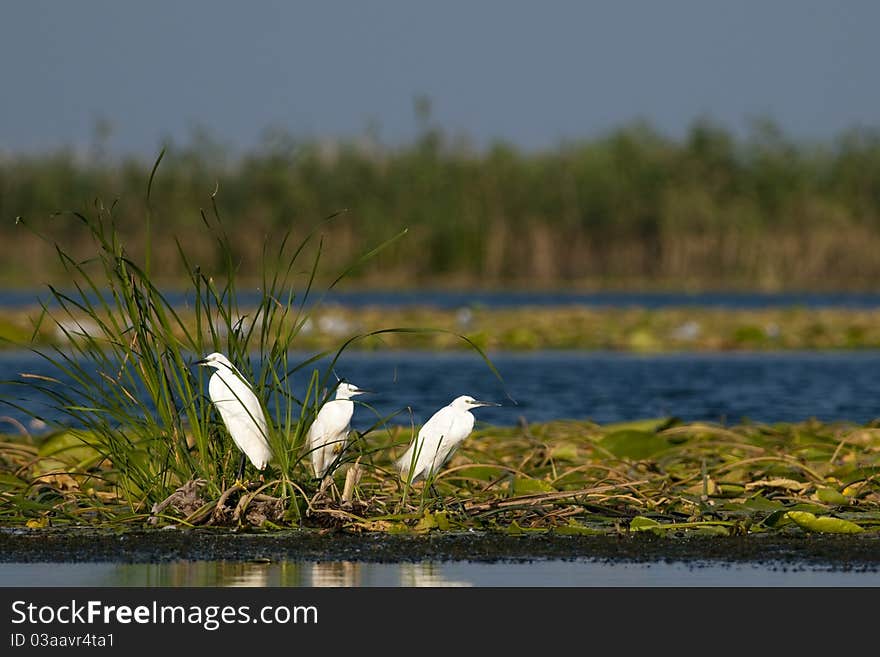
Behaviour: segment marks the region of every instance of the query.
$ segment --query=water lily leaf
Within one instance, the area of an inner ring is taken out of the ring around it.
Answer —
[[[424,532],[434,529],[445,530],[449,530],[449,520],[446,512],[444,511],[433,513],[426,511],[415,527],[415,531]]]
[[[553,529],[553,533],[560,535],[596,535],[605,534],[604,531],[587,527],[573,521],[572,520],[569,524],[557,527]]]
[[[747,499],[739,499],[727,501],[716,508],[719,510],[734,513],[740,515],[751,515],[757,512],[773,512],[784,513],[786,509],[784,503],[778,500],[771,500],[760,495],[756,495]]]
[[[625,429],[613,432],[603,437],[600,441],[600,445],[619,458],[627,458],[637,460],[649,458],[668,448],[670,443],[663,437],[651,432],[632,429]]]
[[[455,471],[456,476],[467,479],[474,479],[484,481],[490,481],[499,477],[502,469],[496,466],[480,466],[469,466],[460,468]]]
[[[513,521],[503,530],[510,535],[523,535],[529,533],[545,533],[548,531],[543,528],[525,528],[520,526],[516,521]]]
[[[527,477],[515,477],[510,480],[509,489],[511,496],[536,494],[538,493],[555,492],[556,490],[552,485],[545,481],[539,479],[535,479]]]
[[[850,521],[829,516],[816,516],[812,513],[801,511],[788,511],[786,516],[807,531],[826,533],[858,533],[864,531],[862,527]]]
[[[808,461],[818,461],[827,462],[831,454],[833,454],[834,448],[830,447],[822,448],[824,447],[808,446],[797,451],[797,456]]]
[[[880,524],[880,511],[861,511],[857,512],[841,512],[835,515],[839,517],[856,521],[863,527],[867,524],[873,525]]]
[[[638,516],[631,519],[629,527],[630,531],[637,531],[652,530],[660,527],[661,525],[659,522],[653,519],[642,516]]]
[[[45,457],[36,461],[32,469],[34,476],[38,477],[44,474],[49,474],[57,472],[62,472],[72,468],[70,463],[53,458]]]
[[[52,457],[63,461],[69,464],[76,464],[93,460],[100,460],[102,456],[92,445],[99,443],[94,436],[80,432],[63,431],[48,436],[41,444],[38,452],[41,457]]]
[[[634,430],[651,432],[655,432],[673,425],[678,422],[676,418],[664,417],[614,423],[607,424],[603,427],[606,433],[610,433],[625,430]]]
[[[572,443],[564,442],[553,446],[550,451],[550,457],[556,460],[571,461],[578,461],[578,450],[576,445]]]
[[[859,485],[847,485],[843,490],[841,494],[849,498],[857,496],[859,492]]]
[[[777,500],[772,500],[760,495],[756,495],[745,501],[743,506],[756,511],[775,511],[784,508],[784,504]]]
[[[870,478],[876,475],[880,475],[880,466],[868,466],[870,467],[865,467],[853,469],[848,468],[843,471],[838,471],[832,474],[836,475],[843,484],[847,485]]]
[[[850,503],[850,498],[834,488],[822,487],[817,489],[815,494],[810,498],[824,503],[841,505]]]

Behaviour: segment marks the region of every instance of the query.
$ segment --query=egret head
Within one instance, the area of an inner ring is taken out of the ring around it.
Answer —
[[[500,404],[493,402],[479,401],[468,395],[464,395],[456,398],[450,405],[456,409],[467,410],[483,406],[500,406]]]
[[[224,368],[231,369],[232,365],[226,356],[218,352],[214,352],[202,359],[193,363],[194,365],[210,367],[217,369]]]
[[[336,399],[349,399],[354,396],[370,392],[370,391],[359,388],[353,384],[341,380],[337,387],[336,394]]]

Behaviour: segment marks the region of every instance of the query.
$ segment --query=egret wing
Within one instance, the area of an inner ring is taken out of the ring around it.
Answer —
[[[420,476],[425,476],[434,471],[444,462],[455,442],[448,440],[455,427],[456,413],[455,409],[447,406],[436,412],[422,427],[414,444],[404,456],[406,460],[401,459],[403,469],[408,470],[413,458],[412,450],[414,449],[418,451],[412,471],[414,480]]]
[[[217,371],[209,382],[209,394],[230,434],[237,446],[244,451],[255,466],[262,469],[269,460],[270,454],[268,439],[268,429],[264,413],[258,399],[249,386],[234,372],[223,372]]]
[[[344,448],[347,440],[350,428],[350,422],[353,412],[353,403],[342,400],[333,400],[324,404],[312,424],[308,434],[308,442],[311,453],[311,460],[317,477],[322,477],[333,462],[336,454]]]

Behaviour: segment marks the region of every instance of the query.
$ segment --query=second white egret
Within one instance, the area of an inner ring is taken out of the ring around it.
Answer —
[[[403,479],[413,482],[420,478],[427,478],[435,474],[451,457],[455,450],[467,437],[472,431],[475,421],[470,409],[485,406],[500,406],[498,403],[479,401],[470,396],[464,395],[457,398],[434,414],[420,429],[417,437],[396,464]]]
[[[354,410],[352,397],[368,392],[344,381],[338,384],[334,400],[327,401],[318,412],[309,430],[307,441],[316,478],[322,479],[328,474],[332,466],[346,446],[350,431],[350,423]]]
[[[268,439],[268,425],[262,408],[250,385],[224,354],[214,352],[193,364],[215,369],[209,380],[208,389],[209,397],[217,409],[226,428],[234,442],[243,453],[238,473],[238,480],[242,480],[245,463],[245,455],[258,470],[264,470],[272,455]]]

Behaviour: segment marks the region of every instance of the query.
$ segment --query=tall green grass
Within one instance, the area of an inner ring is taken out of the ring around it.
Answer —
[[[78,436],[112,465],[110,471],[120,493],[135,514],[145,514],[187,481],[199,480],[208,499],[217,499],[233,480],[239,455],[205,395],[208,373],[191,363],[214,350],[226,354],[252,385],[270,420],[270,441],[274,456],[266,491],[288,501],[294,513],[299,507],[294,498],[306,495],[302,482],[308,480],[306,436],[310,422],[334,388],[333,368],[347,343],[329,352],[320,352],[301,362],[292,362],[289,354],[296,349],[296,338],[309,318],[311,297],[318,293],[314,285],[324,247],[320,229],[335,218],[331,216],[297,242],[287,233],[279,241],[265,239],[260,254],[259,299],[245,310],[238,303],[238,274],[241,264],[218,207],[216,190],[208,211],[200,211],[202,242],[213,242],[220,257],[215,267],[205,268],[191,255],[188,242],[175,240],[180,266],[187,274],[188,318],[154,282],[150,272],[159,269],[146,248],[143,260],[134,259],[123,237],[113,207],[96,201],[92,214],[76,212],[56,216],[56,222],[73,222],[91,243],[92,257],[76,259],[46,233],[35,233],[52,245],[66,277],[64,289],[49,285],[50,301],[44,301],[35,332],[48,322],[65,337],[64,346],[33,349],[57,371],[57,377],[28,377],[18,384],[37,387],[63,419],[60,426]],[[335,276],[328,289],[406,232],[402,231],[354,260]],[[306,390],[293,390],[293,375],[301,369],[311,373]],[[147,206],[160,157],[151,173],[147,190]],[[318,242],[311,258],[304,258],[304,249],[313,241]]]

